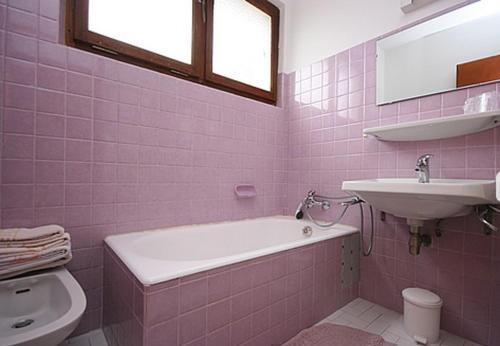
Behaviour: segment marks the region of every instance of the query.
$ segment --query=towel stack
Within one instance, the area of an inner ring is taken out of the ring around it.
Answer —
[[[0,280],[15,276],[31,271],[55,267],[63,265],[71,260],[72,256],[71,252],[70,235],[64,231],[63,227],[56,225],[48,225],[30,229],[24,228],[5,229],[0,231]]]

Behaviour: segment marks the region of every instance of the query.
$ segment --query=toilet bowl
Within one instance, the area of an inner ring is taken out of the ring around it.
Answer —
[[[439,340],[440,324],[440,316],[442,304],[441,298],[432,292],[421,288],[407,288],[402,291],[404,302],[404,328],[407,334],[419,344],[427,345],[435,343]]]
[[[5,346],[19,345],[26,346],[56,346],[71,334],[77,326],[86,307],[86,300],[84,292],[78,283],[65,268],[59,268],[0,282],[0,345]]]

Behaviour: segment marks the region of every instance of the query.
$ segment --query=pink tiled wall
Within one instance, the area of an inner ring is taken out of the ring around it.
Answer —
[[[340,195],[342,181],[381,177],[415,177],[414,168],[417,156],[430,152],[435,155],[431,161],[431,178],[448,178],[493,179],[500,168],[500,129],[446,140],[392,143],[362,137],[363,128],[429,118],[443,117],[462,113],[462,106],[466,98],[490,90],[500,91],[500,84],[493,84],[404,101],[378,107],[375,103],[375,39],[306,67],[287,76],[285,83],[286,106],[289,120],[288,209],[291,213],[308,190],[313,188],[325,194]],[[456,218],[442,221],[443,236],[439,238],[434,237],[431,248],[424,248],[420,256],[414,258],[408,254],[408,228],[403,220],[388,216],[387,222],[377,221],[373,255],[362,259],[360,293],[362,297],[396,310],[402,311],[401,289],[414,286],[427,288],[438,293],[444,300],[442,324],[445,329],[485,345],[500,345],[500,236],[485,236],[479,223],[474,217]],[[356,210],[349,213],[348,222],[359,226],[359,217]],[[426,232],[434,234],[434,222],[425,226]]]
[[[297,71],[284,79],[285,109],[273,107],[66,47],[61,42],[59,1],[51,0],[0,0],[0,53],[1,219],[1,227],[37,225],[52,222],[63,224],[72,235],[75,256],[70,268],[85,289],[90,304],[78,332],[98,327],[101,322],[103,276],[102,238],[107,234],[156,227],[278,214],[286,207],[291,212],[307,190],[313,187],[324,193],[338,194],[342,180],[375,177],[411,177],[416,156],[428,152],[433,153],[432,172],[433,177],[492,179],[500,164],[500,132],[496,130],[448,140],[416,143],[386,143],[361,137],[363,127],[457,114],[467,96],[500,87],[494,84],[376,107],[375,102],[375,42],[371,41]],[[400,289],[410,285],[431,288],[444,298],[443,326],[447,329],[484,344],[500,344],[500,238],[482,236],[480,226],[472,217],[446,220],[442,226],[443,236],[416,258],[407,255],[404,221],[390,218],[377,224],[374,254],[362,261],[361,296],[392,308],[401,309]],[[240,181],[257,184],[258,198],[240,202],[233,197],[232,186]],[[356,223],[357,215],[350,212],[349,221]]]
[[[225,346],[234,345],[257,346],[280,345],[304,328],[311,326],[357,296],[357,284],[350,288],[342,288],[340,282],[342,238],[337,238],[294,249],[151,286],[142,286],[109,248],[105,246],[104,307],[104,329],[111,346],[133,346],[188,345]]]
[[[68,266],[87,293],[88,308],[78,332],[99,327],[101,322],[102,294],[102,239],[109,234],[158,227],[282,214],[285,200],[286,184],[287,127],[283,109],[257,102],[67,47],[61,43],[59,0],[18,0],[12,1],[0,0],[0,45],[2,113],[1,227],[30,226],[51,223],[61,223],[72,236],[74,259]],[[257,186],[257,198],[249,200],[236,200],[232,187],[237,183],[251,183]]]

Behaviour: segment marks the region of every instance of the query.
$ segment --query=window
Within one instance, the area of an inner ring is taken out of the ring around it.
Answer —
[[[276,103],[279,24],[279,10],[267,0],[114,0],[70,0],[67,6],[67,40],[68,44],[103,55],[154,69],[166,73],[270,103]]]

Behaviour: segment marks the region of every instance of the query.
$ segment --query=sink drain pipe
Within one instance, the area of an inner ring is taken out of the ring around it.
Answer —
[[[500,214],[500,209],[492,205],[481,205],[475,207],[475,212],[476,216],[480,222],[484,225],[484,233],[489,235],[493,232],[500,232],[500,229],[492,223],[493,213]]]

